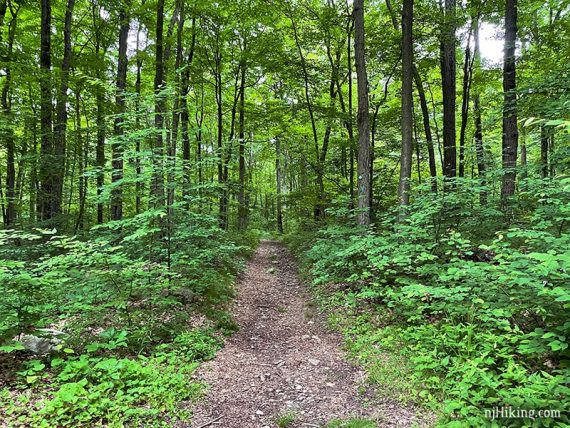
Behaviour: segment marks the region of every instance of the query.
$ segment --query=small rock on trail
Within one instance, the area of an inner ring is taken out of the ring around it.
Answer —
[[[263,241],[238,284],[238,294],[234,310],[240,330],[227,341],[225,347],[219,351],[215,359],[203,365],[196,375],[211,386],[204,400],[197,403],[193,410],[192,424],[183,426],[193,428],[208,426],[230,428],[253,428],[276,427],[274,419],[277,415],[295,414],[295,422],[289,427],[324,427],[330,420],[354,417],[364,417],[376,419],[379,426],[410,426],[418,422],[412,409],[404,407],[384,398],[381,405],[365,403],[358,389],[364,387],[365,373],[346,362],[341,349],[341,338],[327,329],[325,321],[307,310],[308,297],[305,289],[298,277],[296,263],[283,244],[270,241]]]

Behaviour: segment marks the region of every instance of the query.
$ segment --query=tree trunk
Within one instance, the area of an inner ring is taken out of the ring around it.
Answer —
[[[54,182],[53,178],[54,172],[54,164],[52,116],[51,67],[51,0],[41,0],[41,41],[40,64],[40,107],[41,129],[41,137],[40,180],[41,184],[40,203],[40,218],[43,220],[50,220],[54,215],[53,208]]]
[[[246,204],[246,174],[245,151],[246,144],[245,137],[245,95],[246,73],[246,64],[243,62],[241,69],[240,99],[239,110],[239,179],[238,208],[238,230],[245,230],[247,225],[248,210]],[[277,192],[280,192],[280,179],[278,174]],[[278,214],[279,216],[280,204],[280,198],[278,193]],[[279,161],[277,157],[276,166],[279,167]]]
[[[222,87],[221,52],[216,48],[215,57],[215,68],[214,72],[215,84],[215,92],[217,108],[217,166],[219,193],[219,208],[218,217],[219,227],[224,230],[226,229],[226,205],[225,188],[223,166],[224,159],[223,150],[223,98]]]
[[[415,63],[412,62],[412,68],[413,78],[418,92],[418,96],[420,101],[420,105],[422,112],[424,129],[428,151],[429,165],[430,173],[432,180],[432,190],[437,193],[437,171],[436,164],[433,141],[430,124],[428,105],[422,80]],[[392,20],[393,27],[398,31],[398,23],[390,0],[386,0],[386,5]]]
[[[128,14],[127,6],[120,11],[119,16],[120,27],[119,28],[119,37],[115,102],[116,106],[116,116],[114,124],[114,134],[116,139],[112,147],[112,182],[117,183],[123,179],[123,144],[125,104],[125,96],[128,62],[127,54],[128,36],[130,25]],[[123,206],[121,184],[116,184],[112,191],[111,198],[111,220],[121,220],[123,216]]]
[[[52,207],[51,212],[55,215],[61,212],[65,171],[65,160],[67,125],[67,108],[69,73],[72,53],[71,38],[71,29],[74,4],[74,0],[68,0],[65,15],[64,31],[63,33],[64,39],[63,58],[60,71],[60,83],[56,107],[56,120],[54,126],[53,155],[53,168]]]
[[[540,151],[540,172],[541,178],[547,178],[549,175],[548,153],[549,149],[549,140],[548,133],[545,126],[541,126],[540,131],[540,142],[541,142],[540,146],[541,150]]]
[[[479,89],[475,87],[473,98],[473,108],[475,132],[474,136],[477,162],[478,175],[481,186],[486,186],[486,166],[483,142],[482,125]],[[477,73],[480,69],[479,29],[479,23],[478,20],[474,23],[474,65]],[[480,201],[481,205],[486,205],[487,201],[487,192],[483,188],[480,192]]]
[[[85,153],[88,152],[88,142],[83,140],[81,123],[80,92],[80,87],[75,87],[75,124],[76,144],[80,152],[78,189],[79,199],[79,210],[75,226],[75,232],[84,229],[84,225],[85,209],[87,193],[87,179],[85,176],[87,165]]]
[[[454,178],[456,175],[456,124],[455,120],[456,96],[456,63],[455,48],[456,42],[455,38],[456,24],[456,0],[445,0],[444,29],[441,44],[441,70],[442,84],[443,106],[443,138],[444,154],[443,173],[446,178]]]
[[[549,157],[550,163],[549,172],[551,177],[555,177],[556,171],[555,166],[556,166],[554,154],[555,146],[555,128],[550,129],[549,148]]]
[[[470,44],[473,30],[473,21],[469,31],[466,48],[463,69],[462,92],[461,119],[460,126],[459,157],[459,177],[465,177],[465,156],[466,134],[467,125],[469,114],[469,99],[472,80],[472,68],[473,62],[471,56],[471,48]]]
[[[140,22],[138,25],[136,40],[136,55],[137,53],[136,68],[135,93],[136,93],[135,104],[136,117],[135,122],[136,129],[140,130],[140,115],[141,83],[142,60],[140,57]],[[141,147],[141,143],[138,137],[135,144],[135,173],[136,177],[135,194],[135,213],[138,214],[141,212],[141,197],[143,184],[140,181],[142,172],[140,155]]]
[[[164,206],[164,186],[163,163],[163,142],[164,120],[165,104],[164,97],[161,93],[164,87],[165,80],[164,75],[164,47],[163,43],[164,23],[164,0],[158,0],[156,12],[156,32],[155,55],[155,76],[154,81],[155,103],[155,115],[154,122],[156,135],[155,142],[153,149],[153,166],[154,166],[151,190],[151,195],[153,199],[153,204],[156,208]]]
[[[364,0],[354,0],[354,7],[355,31],[355,57],[357,78],[358,98],[358,113],[357,118],[359,134],[358,147],[358,168],[357,172],[358,178],[357,184],[358,192],[358,225],[368,225],[370,222],[370,199],[369,186],[371,185],[369,172],[370,152],[369,117],[368,84],[365,60],[364,8]]]
[[[354,161],[355,143],[353,121],[353,87],[352,64],[352,47],[351,34],[354,28],[354,16],[350,16],[349,23],[347,26],[347,62],[348,84],[348,111],[347,130],[349,134],[349,191],[350,203],[349,205],[350,209],[354,209]],[[342,95],[340,88],[338,93]]]
[[[422,112],[423,124],[426,140],[428,152],[428,157],[432,191],[437,193],[437,171],[435,154],[430,122],[430,115],[422,80],[416,67],[414,65],[413,68],[414,78],[420,102],[420,107]]]
[[[187,207],[189,207],[189,200],[190,194],[189,192],[191,172],[190,158],[191,154],[189,130],[189,123],[188,100],[190,76],[190,67],[192,63],[195,49],[196,37],[196,18],[192,18],[192,41],[189,49],[188,58],[186,64],[186,68],[182,74],[181,93],[181,126],[182,134],[183,156],[183,192],[184,198],[187,202]]]
[[[398,191],[399,203],[403,206],[409,205],[410,178],[411,178],[412,158],[413,118],[412,114],[413,100],[412,95],[413,73],[413,44],[412,35],[413,13],[413,0],[404,0],[402,14],[402,101],[401,105],[402,113],[401,121],[402,133],[402,141],[400,165],[400,177]]]
[[[14,131],[12,125],[13,121],[10,96],[12,79],[11,68],[12,55],[19,8],[13,12],[12,20],[9,25],[8,36],[8,46],[5,59],[6,63],[4,84],[2,90],[2,110],[5,122],[4,129],[2,133],[6,144],[6,200],[4,218],[4,223],[7,228],[13,226],[17,219],[16,204],[16,179],[15,156],[15,146]]]
[[[503,116],[502,157],[502,164],[503,172],[501,192],[501,200],[503,208],[505,208],[509,198],[515,194],[516,165],[518,150],[518,128],[517,124],[516,89],[516,71],[515,54],[517,31],[517,0],[506,0],[505,15],[505,39],[503,73],[503,89],[504,93]]]
[[[276,159],[275,163],[276,173],[276,199],[277,211],[277,229],[279,234],[283,234],[284,230],[283,225],[282,200],[281,189],[282,185],[281,168],[280,162],[281,154],[280,138],[276,137],[275,141],[276,147]]]

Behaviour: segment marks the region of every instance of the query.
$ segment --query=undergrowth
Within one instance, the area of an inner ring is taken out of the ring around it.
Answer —
[[[527,183],[516,206],[518,223],[505,224],[501,213],[473,202],[477,197],[468,186],[458,188],[455,193],[435,198],[427,193],[417,195],[406,218],[395,226],[392,214],[379,219],[376,230],[365,233],[353,227],[332,224],[314,233],[289,236],[288,242],[301,257],[313,283],[331,312],[333,323],[344,332],[349,353],[367,368],[371,380],[399,397],[421,402],[444,414],[438,424],[448,426],[567,426],[570,421],[570,356],[568,346],[570,323],[567,316],[570,305],[570,235],[568,231],[568,198],[570,182],[566,179],[558,183]],[[493,420],[485,415],[485,411],[496,407],[529,410],[558,410],[560,417]]]
[[[257,244],[257,234],[229,234],[218,229],[216,219],[181,211],[172,225],[165,225],[162,211],[151,210],[132,218],[95,227],[87,240],[82,237],[59,234],[56,230],[0,231],[0,291],[3,297],[0,304],[0,419],[10,427],[171,426],[177,420],[189,417],[186,402],[197,398],[204,387],[191,378],[200,362],[211,359],[223,343],[223,337],[238,329],[228,309],[235,277]]]

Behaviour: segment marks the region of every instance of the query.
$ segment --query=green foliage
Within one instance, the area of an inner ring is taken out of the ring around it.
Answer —
[[[376,428],[377,424],[371,420],[363,419],[351,419],[346,421],[338,420],[332,421],[327,424],[327,428]]]
[[[211,359],[222,344],[221,333],[228,334],[236,330],[236,323],[226,309],[232,295],[234,278],[257,242],[256,233],[230,236],[218,228],[215,219],[176,211],[177,223],[164,231],[163,212],[151,210],[123,221],[108,223],[93,230],[88,241],[79,237],[59,236],[53,231],[0,231],[0,251],[6,260],[0,268],[0,290],[6,298],[0,302],[0,337],[5,344],[0,351],[13,355],[19,365],[16,381],[2,399],[0,417],[17,426],[170,426],[171,422],[189,417],[187,409],[179,404],[197,397],[202,386],[192,380],[191,374],[200,362]],[[9,340],[21,333],[43,336],[42,326],[64,331],[50,347],[52,352],[31,360],[19,342]]]
[[[99,423],[108,426],[171,426],[165,421],[183,420],[189,416],[188,411],[182,404],[199,396],[203,386],[193,381],[192,374],[199,363],[212,358],[221,345],[220,340],[215,338],[212,330],[192,330],[177,336],[170,344],[160,345],[152,355],[120,358],[100,355],[101,348],[111,352],[123,343],[124,332],[105,332],[102,336],[109,339],[106,347],[101,344],[88,348],[89,353],[77,356],[63,354],[49,361],[31,360],[26,363],[24,369],[18,373],[24,385],[34,387],[32,394],[3,397],[1,402],[5,409],[5,415],[17,426],[92,426]],[[50,393],[48,397],[42,383],[49,382]]]
[[[277,415],[272,418],[273,422],[280,428],[288,428],[292,426],[297,418],[296,414],[293,412],[287,412],[285,413],[281,413]]]
[[[527,183],[516,208],[519,212],[517,224],[494,234],[475,225],[484,223],[489,210],[471,210],[469,200],[462,202],[453,194],[454,204],[442,203],[453,207],[453,220],[442,223],[439,215],[442,205],[431,196],[419,196],[411,206],[407,218],[393,229],[388,215],[379,232],[362,234],[349,227],[330,227],[321,231],[303,255],[315,284],[322,288],[332,283],[341,289],[328,299],[332,307],[342,306],[351,314],[350,321],[341,323],[354,356],[363,362],[379,383],[386,384],[394,377],[382,371],[373,360],[379,356],[374,349],[402,356],[408,363],[395,365],[413,374],[411,385],[399,382],[404,391],[420,390],[418,398],[433,402],[443,397],[444,411],[450,419],[459,418],[472,426],[484,423],[482,409],[497,406],[540,409],[564,409],[569,405],[570,353],[568,348],[570,328],[567,315],[570,308],[570,237],[566,222],[569,197],[566,180],[553,184]]]

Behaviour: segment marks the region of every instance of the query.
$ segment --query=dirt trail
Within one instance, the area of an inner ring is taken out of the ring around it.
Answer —
[[[212,387],[206,397],[193,410],[194,416],[190,427],[257,428],[276,427],[275,416],[294,412],[295,422],[288,427],[324,427],[330,420],[357,417],[374,418],[379,426],[411,426],[416,418],[413,411],[386,400],[371,406],[360,392],[365,391],[364,372],[346,362],[341,349],[341,338],[327,329],[325,321],[309,303],[309,299],[298,276],[295,262],[285,247],[279,243],[263,241],[238,284],[238,295],[235,306],[235,313],[240,330],[227,341],[214,360],[204,365],[196,375]]]

